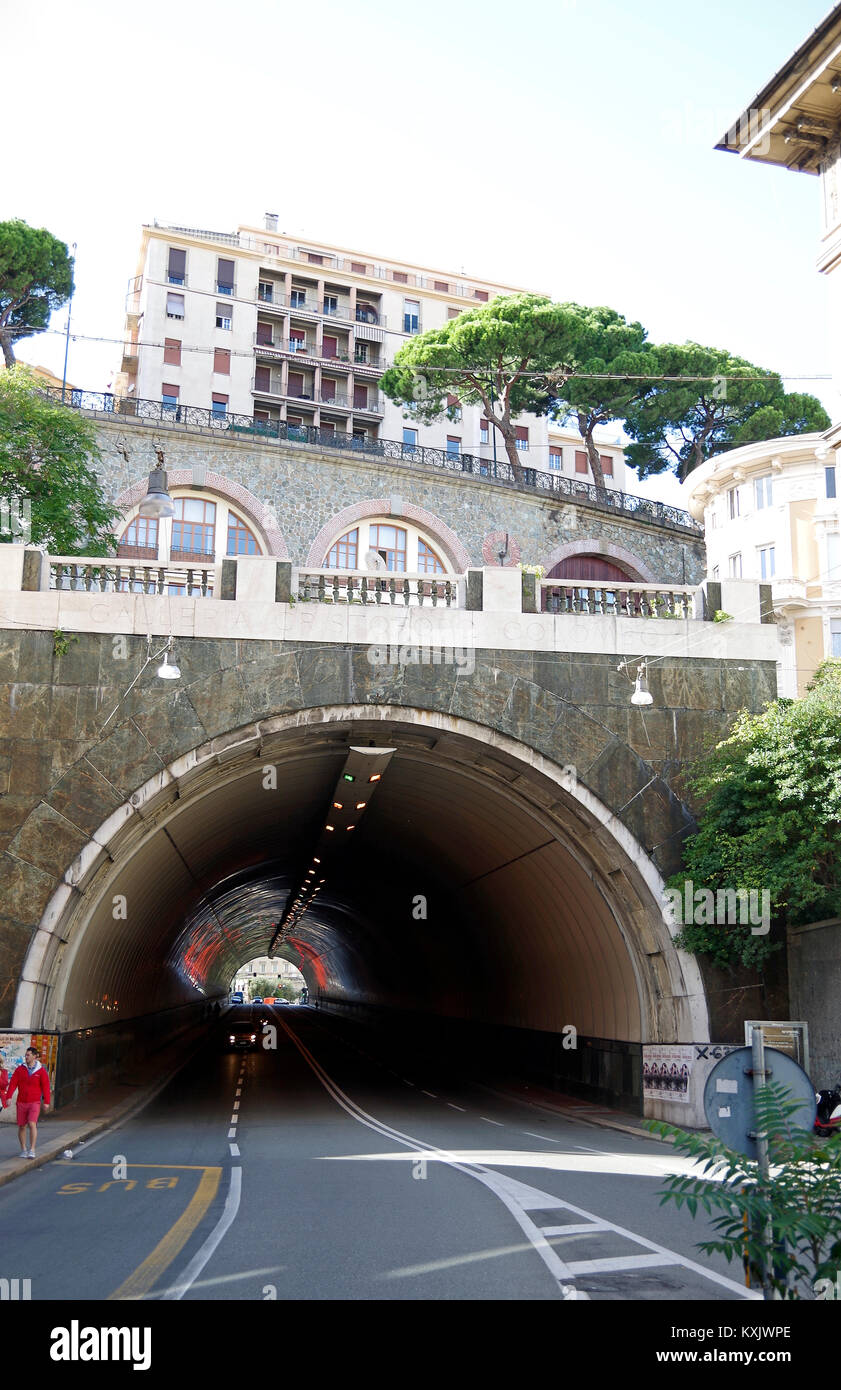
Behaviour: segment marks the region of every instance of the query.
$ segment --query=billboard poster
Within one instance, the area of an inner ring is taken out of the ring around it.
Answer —
[[[696,1055],[696,1046],[692,1044],[663,1044],[659,1045],[645,1045],[643,1049],[643,1094],[645,1099],[689,1103],[689,1082]]]
[[[49,1033],[0,1031],[0,1049],[5,1054],[0,1060],[0,1064],[7,1072],[10,1080],[15,1068],[24,1063],[24,1052],[32,1044],[39,1049],[41,1062],[47,1070],[50,1082],[51,1095],[54,1094],[58,1051],[59,1034]],[[9,1106],[0,1112],[0,1121],[16,1123],[16,1095]]]

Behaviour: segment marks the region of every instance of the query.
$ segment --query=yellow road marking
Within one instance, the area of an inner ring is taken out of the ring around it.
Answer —
[[[222,1171],[221,1167],[207,1167],[202,1170],[202,1175],[195,1193],[186,1209],[150,1254],[124,1282],[108,1296],[109,1301],[140,1299],[149,1291],[180,1252],[203,1218],[217,1193]],[[129,1165],[131,1167],[166,1167],[165,1165]],[[85,1166],[107,1166],[99,1163]],[[170,1165],[177,1168],[184,1165]]]
[[[202,1165],[149,1164],[141,1164],[127,1163],[126,1168],[148,1168],[184,1171],[196,1171],[205,1172],[222,1171]],[[67,1166],[77,1167],[86,1166],[93,1166],[113,1168],[115,1166],[113,1162],[90,1162],[66,1160],[57,1160]]]

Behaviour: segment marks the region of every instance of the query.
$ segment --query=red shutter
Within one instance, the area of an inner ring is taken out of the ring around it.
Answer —
[[[175,384],[169,384],[163,383],[161,389],[163,395],[178,397],[179,395],[179,386]]]
[[[517,440],[528,442],[529,434],[528,427],[515,426],[515,436]]]
[[[258,321],[257,328],[256,340],[258,344],[271,346],[273,342],[272,324]]]
[[[334,336],[329,336],[325,335],[323,339],[323,345],[322,356],[326,358],[335,358],[338,354],[338,338]]]
[[[613,476],[613,460],[612,456],[608,456],[600,455],[600,460],[603,472],[605,476]]]
[[[459,399],[456,395],[448,394],[447,399],[447,408],[453,408],[458,407],[459,403]]]
[[[268,392],[271,390],[271,369],[266,366],[258,366],[255,371],[255,389],[259,391]]]
[[[449,284],[450,283],[436,280],[434,283],[434,289],[439,292],[448,293],[449,291]]]
[[[334,401],[336,393],[336,382],[332,379],[322,379],[321,396],[323,401]]]
[[[165,338],[164,360],[164,364],[181,365],[181,341]]]
[[[304,390],[304,378],[303,373],[290,372],[288,376],[288,389],[287,394],[294,396],[303,396]]]
[[[351,271],[356,274],[366,274],[366,264],[354,261],[351,261]]]
[[[221,374],[230,374],[230,367],[231,355],[230,350],[220,349],[214,349],[214,373]]]
[[[575,469],[576,473],[581,473],[586,475],[588,471],[588,457],[586,452],[582,451],[575,451]]]
[[[228,395],[224,394],[214,393],[212,395],[212,401],[215,403],[227,406],[229,399]]]
[[[408,284],[408,275],[406,272],[398,271],[393,271],[393,281],[397,283],[404,284]]]
[[[355,408],[367,408],[368,402],[368,389],[366,385],[362,384],[354,384],[354,394],[353,403]]]
[[[474,298],[483,302],[487,302],[489,298],[488,292],[480,289],[474,289]]]
[[[459,316],[461,310],[450,306],[447,311],[448,320],[451,320]]]

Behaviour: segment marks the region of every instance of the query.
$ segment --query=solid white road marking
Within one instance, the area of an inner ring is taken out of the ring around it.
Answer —
[[[646,1268],[682,1264],[678,1256],[670,1257],[651,1254],[620,1257],[610,1257],[574,1262],[569,1265],[575,1275],[594,1274],[625,1271]]]
[[[240,1206],[242,1170],[239,1166],[232,1168],[229,1191],[223,1211],[216,1225],[186,1268],[180,1281],[166,1292],[164,1299],[170,1301],[177,1301],[181,1299],[201,1273],[212,1256],[235,1219]],[[239,1152],[235,1145],[231,1145],[232,1155],[237,1157]]]
[[[560,1143],[560,1140],[552,1138],[547,1135],[541,1135],[528,1131],[520,1131],[529,1137],[533,1137],[537,1139],[544,1140],[554,1143]]]

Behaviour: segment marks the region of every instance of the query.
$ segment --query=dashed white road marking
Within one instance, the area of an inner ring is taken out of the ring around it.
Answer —
[[[232,1115],[229,1123],[232,1125],[236,1125],[238,1122],[238,1115],[235,1111]]]
[[[231,1127],[228,1132],[228,1139],[235,1139],[237,1135],[236,1127]]]
[[[656,1254],[627,1256],[623,1257],[610,1257],[572,1262],[569,1267],[573,1275],[582,1275],[618,1272],[646,1268],[682,1264],[681,1258],[677,1256],[664,1255]]]
[[[232,1157],[240,1157],[240,1151],[238,1146],[236,1143],[232,1143],[228,1146],[230,1147],[230,1152]]]
[[[552,1138],[547,1135],[541,1135],[528,1131],[520,1131],[529,1137],[533,1137],[542,1141],[545,1140],[554,1143],[560,1143],[560,1140]]]
[[[467,1113],[465,1108],[457,1105],[451,1102],[447,1102],[449,1107],[462,1113]]]
[[[435,1094],[423,1089],[421,1093],[431,1098],[438,1098]]]
[[[490,1123],[499,1127],[505,1127],[502,1123],[489,1118],[484,1116],[479,1117],[485,1122]]]
[[[233,1104],[233,1108],[235,1112],[236,1111],[238,1110],[240,1105],[240,1101],[239,1100],[235,1100]]]

